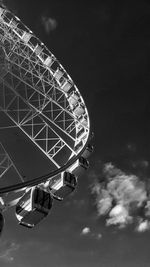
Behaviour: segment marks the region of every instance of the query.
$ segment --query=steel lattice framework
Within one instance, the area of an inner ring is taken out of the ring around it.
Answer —
[[[68,159],[78,155],[85,145],[89,136],[89,129],[90,129],[88,112],[83,99],[73,81],[59,62],[55,57],[39,39],[34,35],[32,31],[21,22],[19,18],[6,9],[0,8],[0,84],[1,88],[0,93],[0,108],[35,144],[55,165],[57,169],[62,166],[59,157],[60,152],[64,151],[68,153]]]
[[[11,120],[16,128],[17,126],[46,156],[55,166],[54,172],[37,179],[39,183],[46,182],[51,177],[67,169],[76,160],[81,156],[88,142],[90,131],[90,124],[88,112],[83,99],[79,91],[71,78],[57,59],[41,41],[34,35],[32,31],[21,22],[20,19],[8,10],[0,6],[0,110],[6,114]],[[2,171],[0,178],[11,166],[15,167],[9,156],[2,145],[2,149],[0,167]],[[16,168],[22,182],[14,187],[26,190],[27,188],[36,184],[36,179],[31,181],[24,182]],[[64,162],[62,159],[63,152],[67,157]],[[1,191],[7,192],[8,188],[2,188]],[[7,163],[5,167],[3,169],[3,162]],[[8,191],[13,191],[13,185]]]
[[[6,151],[3,145],[2,144],[1,142],[0,145],[0,180],[8,170],[13,167],[18,174],[20,179],[23,181],[23,180],[20,174],[14,164],[10,157]]]

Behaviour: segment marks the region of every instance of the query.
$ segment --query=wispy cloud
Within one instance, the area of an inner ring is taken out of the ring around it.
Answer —
[[[42,15],[41,20],[42,24],[44,27],[46,33],[49,34],[50,34],[51,31],[55,30],[57,26],[57,22],[54,18],[43,16]]]
[[[136,176],[137,175],[127,174],[114,166],[113,164],[107,162],[103,167],[98,175],[94,176],[96,177],[91,189],[92,194],[95,196],[96,203],[97,213],[99,217],[103,215],[106,217],[106,226],[116,225],[120,228],[123,228],[128,225],[132,223],[138,222],[135,229],[139,232],[143,232],[150,229],[150,223],[149,219],[150,215],[150,204],[148,188],[145,181]]]
[[[11,262],[14,260],[14,252],[18,250],[20,247],[21,246],[17,243],[13,241],[12,242],[6,241],[1,241],[0,244],[0,261]]]
[[[90,227],[84,227],[81,232],[81,235],[84,236],[85,236],[96,239],[98,240],[102,238],[102,234],[100,233],[96,233],[92,231]]]

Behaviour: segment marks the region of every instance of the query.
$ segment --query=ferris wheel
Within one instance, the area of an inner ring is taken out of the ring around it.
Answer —
[[[0,180],[10,167],[14,167],[19,174],[20,180],[18,183],[10,186],[0,187],[0,202],[2,211],[11,206],[16,205],[16,216],[20,224],[31,228],[35,225],[49,213],[54,199],[61,200],[68,194],[74,190],[77,184],[77,178],[80,174],[81,170],[88,168],[89,164],[87,158],[94,148],[89,144],[90,134],[90,122],[87,108],[83,99],[77,87],[62,65],[43,43],[34,34],[29,28],[22,23],[20,19],[11,12],[5,8],[0,7],[0,109],[25,136],[37,147],[54,166],[53,170],[48,174],[25,181],[18,171],[2,143],[0,150]],[[9,194],[13,195],[12,199],[7,198]]]

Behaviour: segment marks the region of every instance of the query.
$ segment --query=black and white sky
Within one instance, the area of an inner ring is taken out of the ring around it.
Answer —
[[[150,0],[128,0],[124,1],[106,0],[93,1],[49,0],[38,1],[32,0],[8,0],[3,2],[43,41],[63,65],[78,87],[85,101],[90,114],[92,131],[96,134],[93,140],[96,149],[90,159],[90,169],[80,178],[78,187],[76,192],[62,203],[56,203],[47,219],[33,229],[29,230],[18,225],[13,210],[9,210],[5,215],[6,225],[0,241],[0,266],[21,267],[144,267],[150,267],[150,255],[149,251],[150,243],[150,199],[149,195],[150,181],[150,76]],[[26,152],[22,150],[21,160],[28,175],[33,175],[34,164],[26,156]],[[26,146],[26,141],[15,133],[13,143],[17,154],[19,142]],[[10,144],[10,131],[6,137],[5,143]],[[45,167],[41,164],[41,173]]]

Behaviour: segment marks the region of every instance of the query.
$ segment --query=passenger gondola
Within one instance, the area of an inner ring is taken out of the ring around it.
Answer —
[[[67,196],[74,191],[77,185],[77,177],[75,175],[68,172],[64,172],[60,174],[59,175],[54,177],[50,180],[49,187],[55,199],[60,200],[62,200]]]
[[[88,169],[89,167],[89,162],[86,158],[85,159],[82,155],[74,164],[69,167],[68,171],[72,173],[73,173],[73,174],[78,176],[78,175],[82,174],[83,171]]]
[[[86,160],[91,154],[91,152],[92,154],[94,149],[93,145],[89,144],[88,144],[85,149],[82,155],[82,158],[83,156]]]
[[[30,188],[28,192],[27,191],[19,201],[16,206],[16,216],[20,224],[29,228],[32,228],[48,215],[49,212],[52,207],[53,199],[51,195],[49,193],[38,187],[33,187],[35,188]]]

